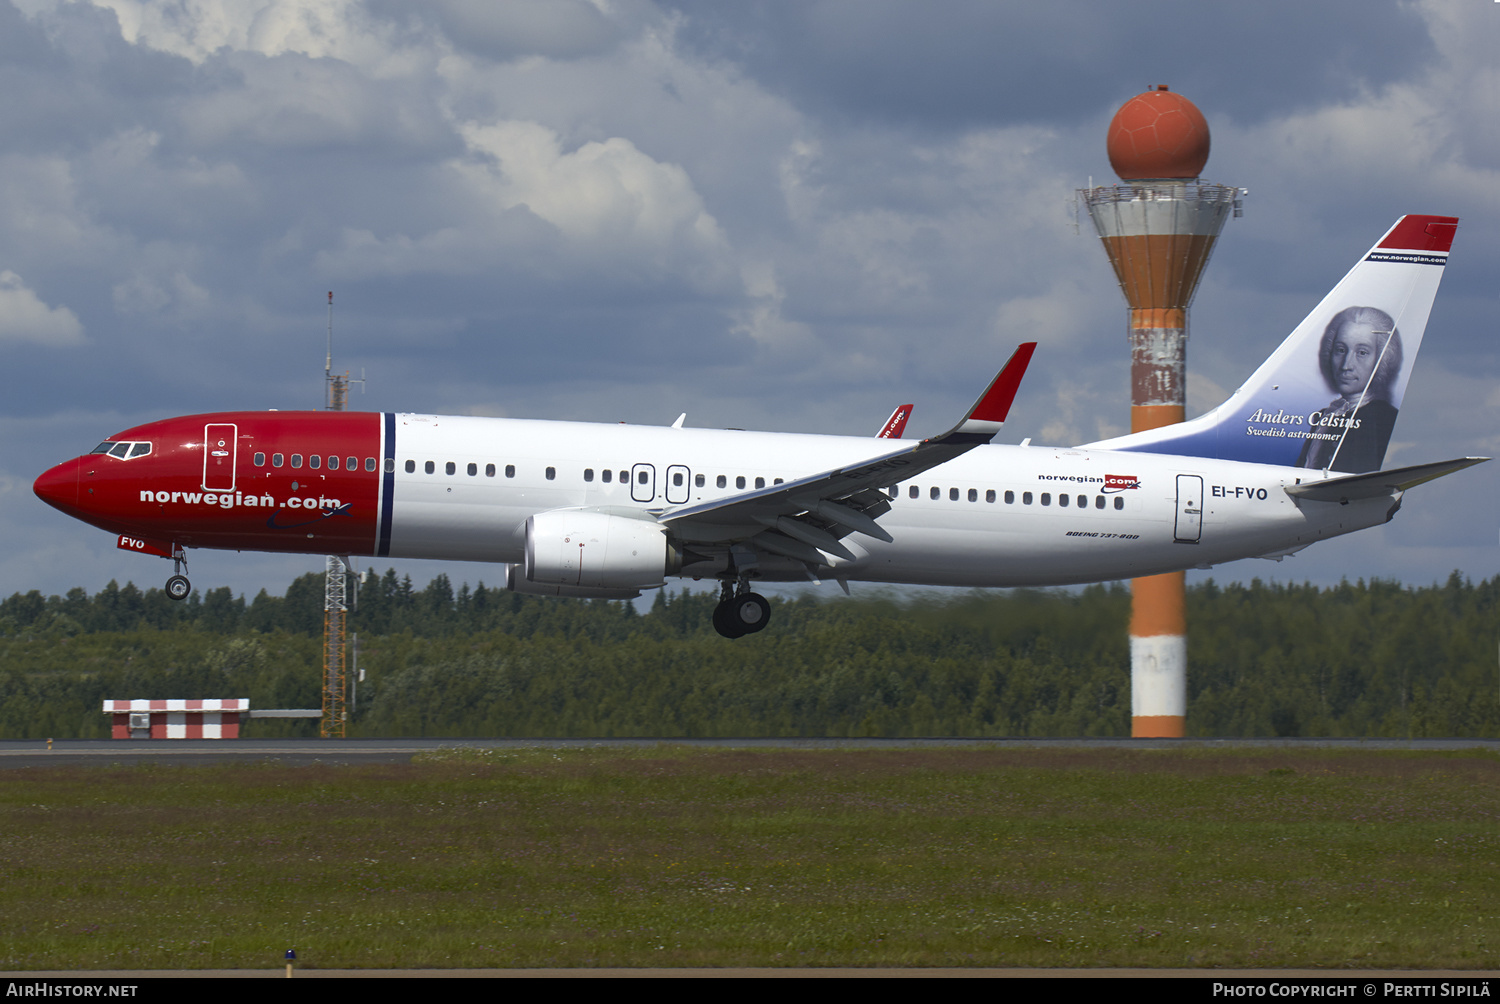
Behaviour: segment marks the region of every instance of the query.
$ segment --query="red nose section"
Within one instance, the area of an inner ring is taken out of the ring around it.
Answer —
[[[79,488],[79,461],[75,459],[59,465],[42,474],[34,483],[34,491],[37,496],[50,505],[71,515],[77,513]]]

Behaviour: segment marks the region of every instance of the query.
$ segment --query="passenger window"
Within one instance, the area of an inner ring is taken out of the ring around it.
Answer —
[[[1078,495],[1076,499],[1076,503],[1079,508],[1087,508],[1088,502],[1087,496],[1083,495]]]
[[[410,474],[415,472],[415,461],[410,459],[405,462],[404,469],[406,473]]]
[[[1042,506],[1049,506],[1051,503],[1051,497],[1050,493],[1042,493],[1040,500]]]
[[[1015,493],[1011,490],[1007,490],[1004,494],[1004,500],[1006,504],[1014,504],[1015,500]]]
[[[1095,497],[1095,508],[1101,510],[1105,508],[1106,501],[1103,495]]]
[[[970,502],[977,502],[978,498],[977,489],[970,488],[967,492],[967,500]]]
[[[727,477],[721,474],[716,477],[716,487],[722,489],[727,487]]]
[[[1114,500],[1113,506],[1115,510],[1123,510],[1124,506],[1124,501],[1122,496],[1117,496]]]
[[[678,472],[674,472],[673,477],[673,487],[682,487],[684,483],[684,477],[682,473]]]
[[[265,454],[262,452],[258,452],[254,454],[253,460],[254,466],[261,467],[265,465]]]
[[[611,483],[613,479],[613,471],[609,469],[602,470],[602,481],[605,483]]]
[[[773,485],[778,485],[783,483],[783,478],[775,478],[773,481]]]
[[[648,471],[643,470],[638,473],[637,480],[639,484],[644,485],[648,483]]]
[[[395,459],[387,456],[384,463],[384,473],[395,473]]]
[[[920,495],[920,490],[918,486],[913,484],[914,485],[909,486],[908,494],[911,499],[917,499]]]
[[[756,477],[755,482],[755,489],[763,489],[765,486],[765,479],[762,477]]]
[[[1024,492],[1022,496],[1023,505],[1031,505],[1033,502],[1033,494],[1030,492]]]
[[[456,474],[456,463],[451,461],[445,463],[445,473],[450,476]]]
[[[308,463],[310,468],[315,470],[321,468],[322,459],[320,455],[310,455],[308,458]]]
[[[349,471],[354,471],[358,470],[358,461],[356,457],[351,456],[346,458],[346,462],[345,469]]]
[[[485,476],[492,478],[496,476],[496,464],[490,463],[485,466]]]
[[[151,452],[152,444],[148,442],[134,443],[129,455],[132,460],[137,457],[147,455]]]
[[[284,455],[278,453],[272,454],[272,466],[275,468],[279,468],[283,466],[284,462]]]
[[[556,476],[556,468],[548,466],[545,471],[545,476],[547,480],[555,480]]]
[[[327,465],[329,470],[339,470],[339,458],[336,456],[329,456],[327,459]]]
[[[736,476],[736,489],[744,489],[746,486],[746,480],[744,476]]]
[[[466,469],[467,476],[477,476],[478,472],[478,465],[472,462],[467,464]]]
[[[594,479],[594,470],[586,468],[583,473],[583,480],[586,482],[592,482]]]
[[[701,474],[697,474],[695,477],[695,487],[703,488],[706,482],[705,475]]]
[[[374,472],[376,469],[376,461],[374,457],[365,458],[365,470],[368,472]]]
[[[899,496],[899,488],[896,486],[891,486],[887,489],[888,497],[893,500],[897,499]]]
[[[1068,507],[1070,497],[1066,494],[1059,494],[1059,507]]]
[[[427,474],[433,474],[435,471],[435,463],[429,460],[424,463],[424,472]]]
[[[514,478],[516,469],[515,469],[514,465],[506,465],[505,470],[505,476],[508,478]]]
[[[991,489],[986,491],[986,497],[985,499],[987,503],[994,503],[996,500],[996,491]]]
[[[949,488],[949,497],[951,501],[957,501],[959,498],[959,489],[955,488]]]
[[[931,500],[936,500],[940,499],[941,493],[940,488],[935,486],[930,488],[929,495]]]
[[[290,458],[290,466],[294,469],[302,468],[303,458],[302,454],[292,454]]]

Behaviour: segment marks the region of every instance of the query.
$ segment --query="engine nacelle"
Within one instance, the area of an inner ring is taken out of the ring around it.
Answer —
[[[605,599],[621,600],[638,598],[642,593],[639,588],[593,588],[532,582],[525,578],[524,566],[518,564],[506,564],[506,585],[509,590],[520,594],[570,598]]]
[[[525,580],[536,585],[565,586],[575,590],[636,590],[663,585],[665,576],[681,566],[675,551],[668,544],[665,528],[656,522],[590,510],[566,509],[535,514],[526,521]]]

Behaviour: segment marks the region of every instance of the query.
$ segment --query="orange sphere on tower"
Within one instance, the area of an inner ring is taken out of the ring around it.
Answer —
[[[1161,179],[1192,179],[1200,175],[1209,155],[1210,139],[1208,126],[1201,112],[1191,101],[1160,86],[1129,99],[1115,115],[1108,129],[1107,148],[1111,166],[1122,180]]]

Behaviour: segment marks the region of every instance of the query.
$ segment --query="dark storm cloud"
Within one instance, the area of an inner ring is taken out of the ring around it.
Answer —
[[[147,121],[160,112],[161,103],[185,92],[192,82],[193,66],[182,58],[128,45],[121,37],[118,22],[111,12],[84,4],[70,4],[50,13],[45,22],[25,18],[11,3],[0,3],[0,90],[6,97],[0,105],[0,153],[77,152],[133,122]]]
[[[1082,0],[1047,3],[958,0],[930,6],[893,0],[752,0],[728,5],[700,0],[665,0],[665,5],[681,13],[680,36],[705,55],[735,63],[762,86],[823,117],[947,131],[982,126],[1081,122],[1155,83],[1169,83],[1212,111],[1250,123],[1330,100],[1341,100],[1404,78],[1433,57],[1433,45],[1417,9],[1391,0],[1315,3],[1285,0],[1244,4],[1210,4],[1169,0],[1110,3]]]

